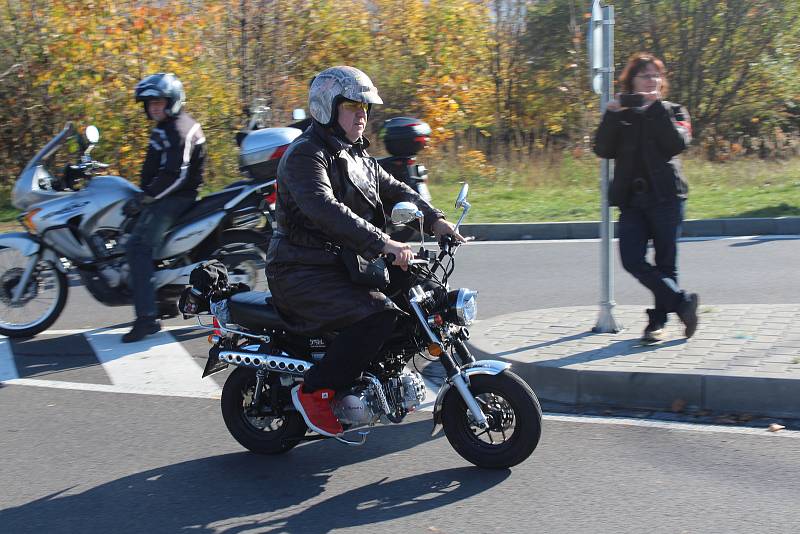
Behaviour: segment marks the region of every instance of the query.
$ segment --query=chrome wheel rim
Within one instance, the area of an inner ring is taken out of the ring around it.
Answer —
[[[475,397],[483,412],[486,417],[488,425],[486,429],[478,427],[473,421],[472,415],[467,409],[466,414],[472,438],[487,446],[501,446],[511,440],[515,431],[516,421],[514,409],[507,400],[495,393],[482,393]]]

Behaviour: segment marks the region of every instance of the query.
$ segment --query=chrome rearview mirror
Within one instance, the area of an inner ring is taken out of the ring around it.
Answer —
[[[455,226],[456,232],[464,219],[467,213],[471,207],[470,203],[466,200],[469,189],[468,183],[463,183],[462,187],[458,195],[457,199],[455,203],[455,207],[463,209],[462,213],[458,221]]]
[[[85,135],[88,141],[92,144],[96,144],[99,140],[100,136],[99,131],[96,126],[90,124],[85,131]]]
[[[406,224],[419,218],[422,214],[416,205],[411,202],[404,201],[396,204],[392,210],[391,217],[392,223],[399,225]]]
[[[421,239],[420,243],[421,247],[424,247],[424,215],[414,203],[405,201],[396,204],[392,210],[391,216],[392,224],[399,225],[407,224],[415,220],[419,221],[419,228]]]
[[[455,203],[455,208],[461,208],[468,204],[466,200],[469,189],[468,183],[463,183],[462,187],[458,195],[457,199]]]

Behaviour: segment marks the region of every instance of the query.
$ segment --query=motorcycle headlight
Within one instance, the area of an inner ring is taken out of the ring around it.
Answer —
[[[466,326],[470,325],[475,319],[477,315],[477,298],[478,292],[465,288],[458,289],[448,292],[448,310],[445,317],[451,322],[459,325]]]

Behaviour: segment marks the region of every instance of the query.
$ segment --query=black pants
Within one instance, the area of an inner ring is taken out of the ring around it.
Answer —
[[[678,285],[677,256],[677,242],[680,235],[684,214],[684,200],[675,201],[647,207],[629,207],[621,208],[618,226],[619,250],[623,267],[654,294],[656,315],[665,321],[668,313],[676,311],[679,305],[684,300],[685,295]],[[648,263],[646,258],[648,243],[651,238],[655,252],[655,265]]]
[[[372,315],[341,330],[328,348],[325,357],[305,373],[303,391],[308,392],[323,388],[329,388],[337,390],[350,386],[361,373],[376,356],[386,340],[392,332],[395,325],[397,311],[386,310]]]

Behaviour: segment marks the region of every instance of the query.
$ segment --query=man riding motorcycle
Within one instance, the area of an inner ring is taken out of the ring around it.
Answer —
[[[184,111],[185,93],[181,82],[173,73],[158,73],[145,77],[135,87],[136,102],[143,102],[145,114],[157,123],[151,132],[147,153],[141,172],[142,196],[125,206],[125,215],[139,215],[127,245],[127,257],[131,270],[131,283],[134,295],[136,319],[131,330],[121,338],[126,343],[137,341],[160,330],[153,281],[153,247],[178,218],[194,203],[203,175],[206,154],[205,139],[200,124]]]
[[[276,213],[277,228],[268,251],[267,272],[273,303],[289,329],[297,333],[306,333],[338,331],[324,358],[305,375],[303,384],[292,389],[293,404],[310,428],[321,435],[334,436],[341,434],[342,427],[330,407],[336,389],[350,385],[377,354],[394,327],[398,309],[386,294],[373,287],[354,283],[345,265],[345,256],[354,253],[371,260],[381,254],[393,255],[395,265],[405,269],[414,255],[409,245],[392,240],[382,229],[386,222],[384,207],[403,201],[414,202],[424,214],[426,231],[464,241],[444,216],[410,188],[392,177],[365,151],[370,143],[363,135],[370,106],[383,103],[368,76],[356,68],[340,66],[324,70],[313,79],[308,101],[313,124],[290,145],[279,164]]]

